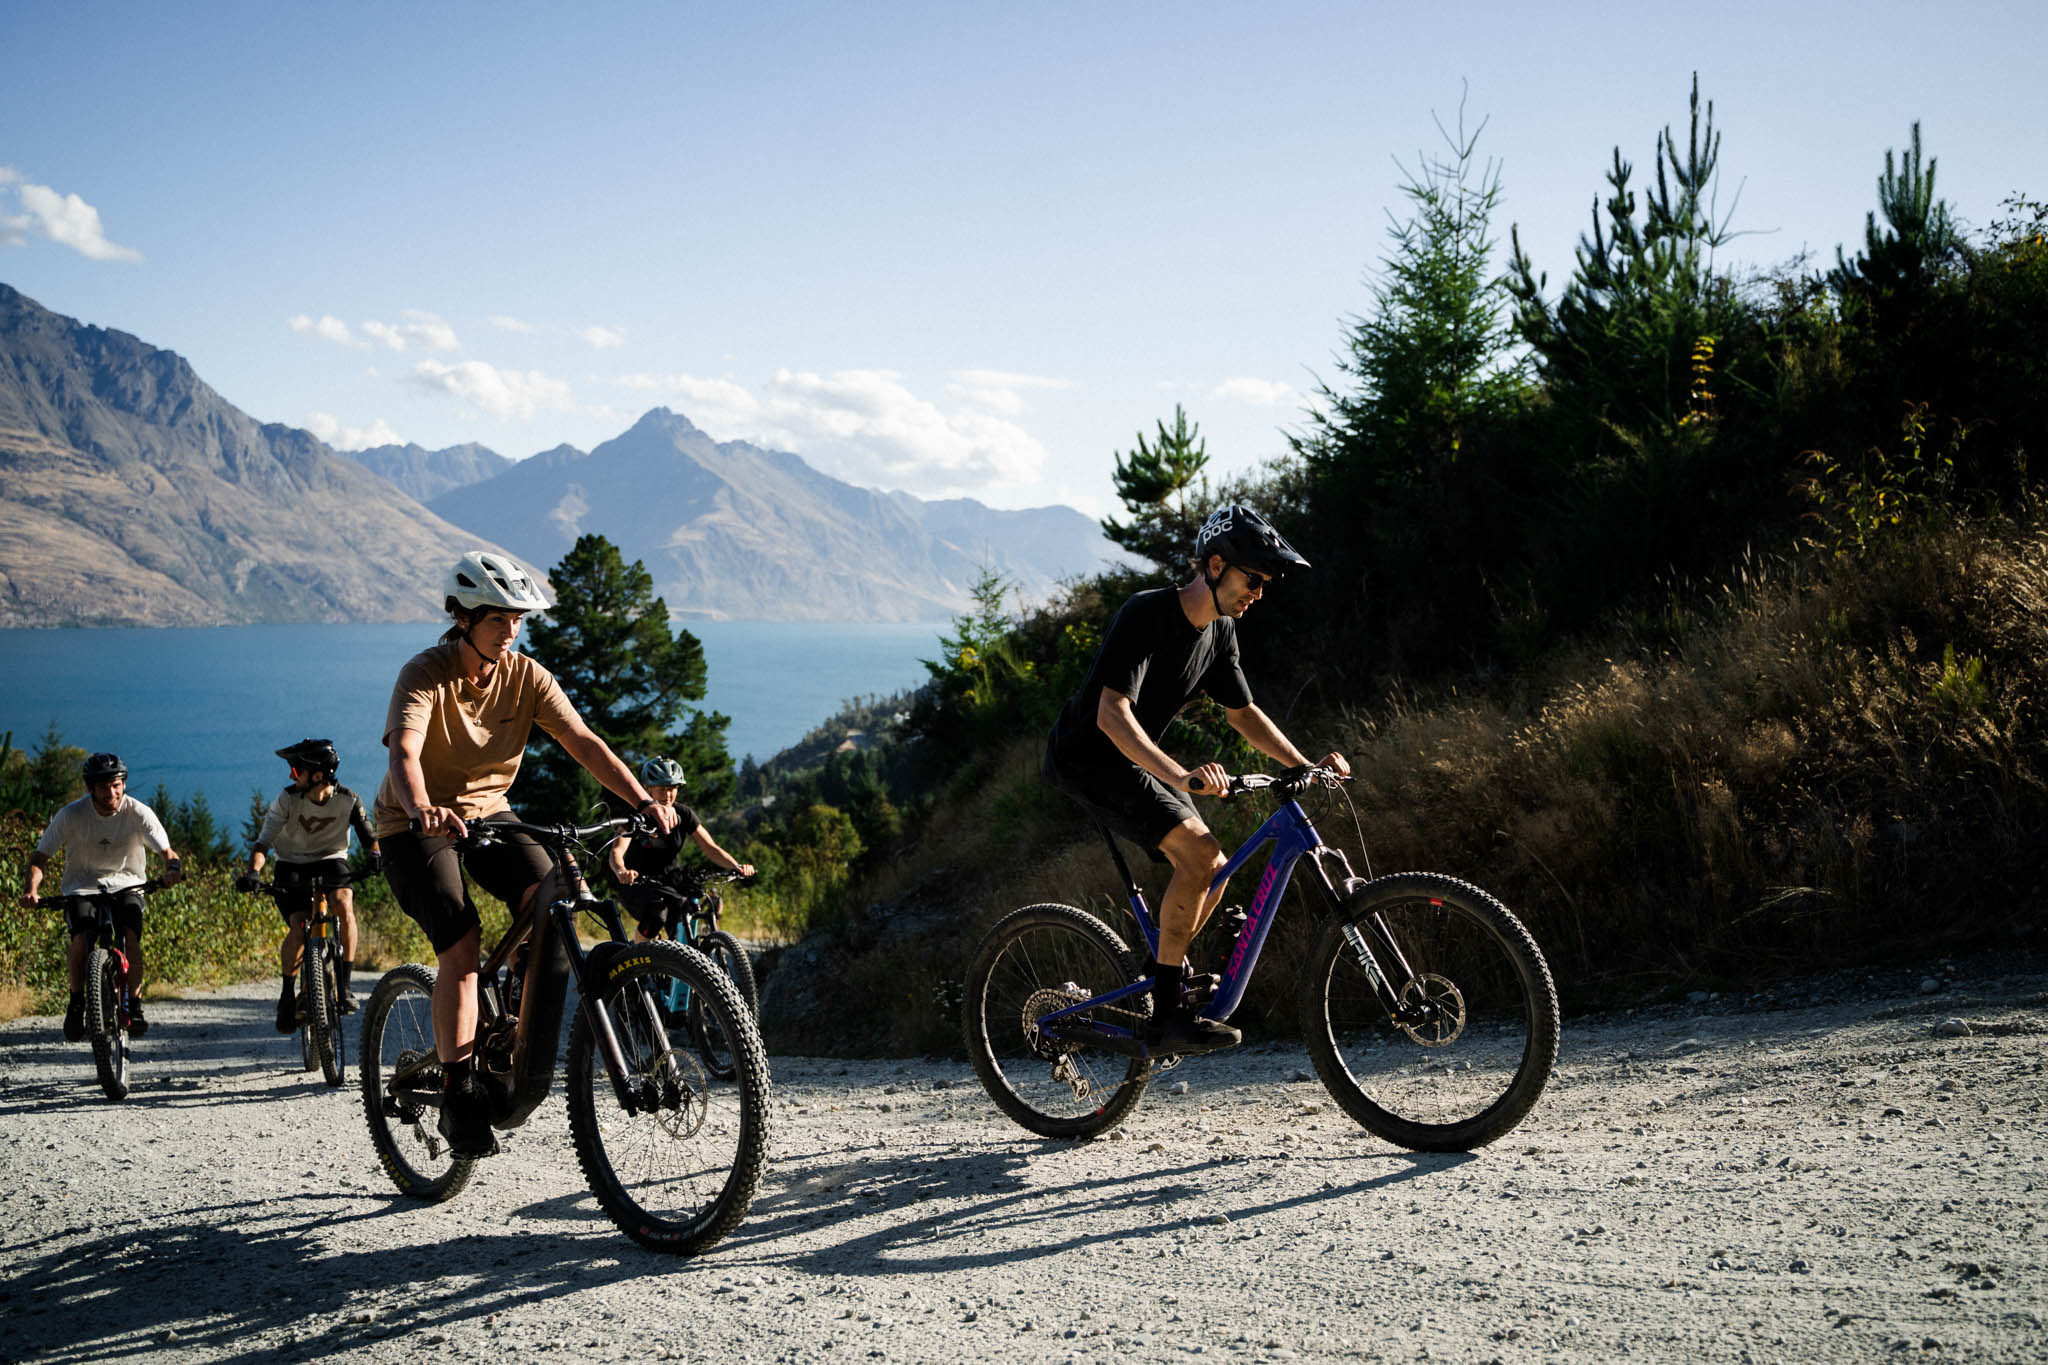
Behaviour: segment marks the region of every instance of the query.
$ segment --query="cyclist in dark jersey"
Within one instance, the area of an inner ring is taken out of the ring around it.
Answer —
[[[613,879],[622,889],[623,907],[637,919],[637,937],[644,941],[658,937],[665,924],[673,925],[681,908],[673,898],[656,893],[651,884],[677,864],[686,843],[693,843],[713,865],[737,872],[743,877],[754,875],[754,865],[741,863],[719,846],[690,807],[677,803],[686,776],[679,763],[663,755],[648,759],[639,770],[640,779],[654,801],[676,811],[676,824],[662,836],[622,836],[611,845],[608,860]],[[650,885],[639,885],[646,878]]]
[[[1227,858],[1187,794],[1197,788],[1212,794],[1223,791],[1229,774],[1215,761],[1187,769],[1158,746],[1166,727],[1188,701],[1204,693],[1221,705],[1231,726],[1255,749],[1292,768],[1309,762],[1254,702],[1240,665],[1235,624],[1276,578],[1307,562],[1255,510],[1234,503],[1211,514],[1196,537],[1193,575],[1186,585],[1137,593],[1118,611],[1081,688],[1065,706],[1049,738],[1044,775],[1109,828],[1167,860],[1174,870],[1160,905],[1155,1004],[1147,1041],[1163,1051],[1193,1053],[1234,1045],[1242,1037],[1234,1027],[1198,1016],[1181,992],[1187,947],[1222,898],[1222,887],[1209,888]],[[1348,774],[1348,761],[1333,751],[1321,763]]]

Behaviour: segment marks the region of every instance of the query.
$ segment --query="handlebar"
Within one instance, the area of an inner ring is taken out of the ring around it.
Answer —
[[[1222,791],[1215,794],[1224,798],[1259,790],[1276,790],[1284,799],[1294,799],[1312,787],[1335,788],[1350,779],[1330,768],[1312,764],[1288,770],[1281,774],[1247,773],[1232,775]],[[1190,791],[1205,792],[1205,784],[1191,778]]]
[[[584,826],[565,824],[538,824],[526,822],[482,819],[466,821],[467,834],[456,843],[465,848],[475,848],[495,842],[509,835],[525,835],[549,846],[581,845],[601,835],[650,832],[655,826],[643,815],[637,813]],[[420,833],[420,822],[416,816],[409,824],[411,832]]]
[[[258,883],[249,894],[263,894],[275,898],[282,894],[295,894],[315,892],[328,892],[350,888],[380,873],[381,869],[365,868],[359,871],[353,870],[343,878],[319,877],[308,881],[290,884],[280,884],[274,881]]]
[[[68,902],[121,894],[128,891],[146,893],[162,889],[169,885],[163,878],[151,878],[131,886],[108,889],[103,887],[97,890],[61,893],[36,897],[35,903],[38,908],[59,908]]]

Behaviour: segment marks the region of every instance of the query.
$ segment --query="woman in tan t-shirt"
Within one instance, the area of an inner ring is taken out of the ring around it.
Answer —
[[[551,865],[543,849],[518,837],[466,852],[457,847],[472,821],[511,818],[508,794],[534,725],[545,731],[609,790],[630,802],[665,833],[675,821],[674,809],[655,803],[628,767],[586,726],[548,669],[513,648],[526,613],[553,605],[517,561],[493,552],[473,551],[457,562],[448,575],[444,597],[453,625],[440,642],[403,665],[391,698],[383,733],[390,760],[375,802],[373,826],[385,852],[385,872],[399,905],[425,932],[436,951],[437,971],[432,1003],[436,1050],[445,1072],[440,1127],[458,1157],[495,1153],[488,1100],[473,1075],[481,921],[462,881],[464,869],[519,917]]]

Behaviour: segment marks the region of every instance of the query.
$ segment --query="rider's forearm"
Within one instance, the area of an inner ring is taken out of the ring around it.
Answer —
[[[1226,718],[1234,729],[1255,749],[1285,766],[1294,767],[1306,766],[1309,762],[1255,703],[1234,710],[1226,709]]]
[[[652,799],[635,776],[600,737],[584,728],[558,737],[563,748],[608,790],[634,806],[636,810],[650,803]]]
[[[739,861],[716,843],[700,823],[694,834],[694,838],[706,857],[719,866],[730,871],[738,871],[741,866]]]
[[[1187,780],[1188,772],[1156,745],[1137,723],[1128,698],[1105,688],[1098,706],[1097,725],[1123,755],[1142,769],[1174,788],[1181,788]]]

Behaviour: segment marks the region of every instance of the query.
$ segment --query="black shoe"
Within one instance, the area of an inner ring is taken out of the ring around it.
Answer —
[[[1219,1021],[1196,1015],[1187,1010],[1174,1010],[1150,1020],[1143,1033],[1148,1048],[1158,1054],[1195,1055],[1224,1049],[1240,1044],[1242,1037],[1240,1030]]]
[[[140,1038],[146,1035],[150,1026],[144,1015],[142,1001],[138,998],[131,998],[129,1002],[129,1016],[128,1033],[133,1038]]]
[[[338,1012],[342,1015],[347,1015],[356,1012],[359,1007],[359,1000],[347,986],[340,986],[338,996]]]
[[[85,1038],[85,1028],[83,1016],[84,998],[82,993],[70,995],[63,1023],[63,1035],[66,1041],[75,1043]]]
[[[499,1146],[490,1124],[490,1105],[487,1097],[472,1075],[454,1077],[444,1086],[438,1128],[449,1144],[452,1154],[459,1158],[478,1158],[498,1154]]]
[[[288,977],[283,979],[283,984],[277,1006],[275,1023],[277,1032],[284,1034],[293,1033],[297,1027],[297,1014],[295,996],[295,983],[293,978]]]

